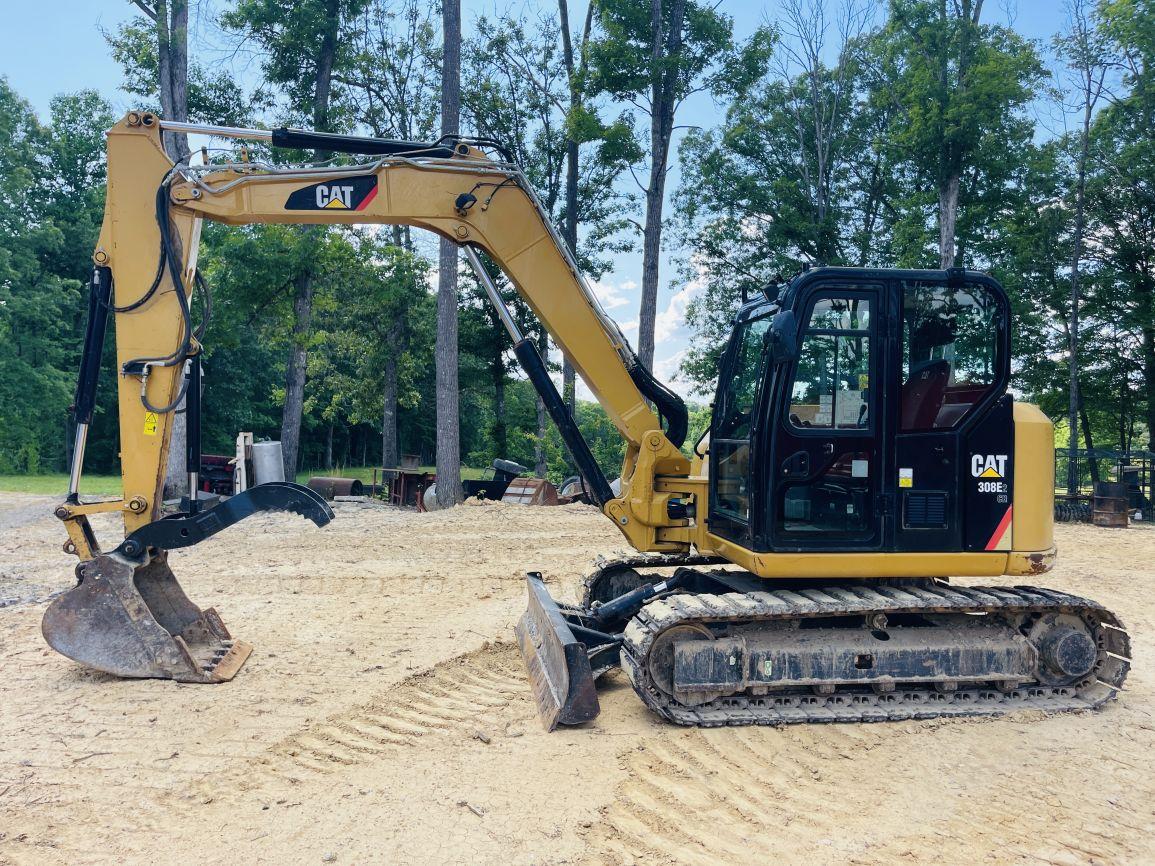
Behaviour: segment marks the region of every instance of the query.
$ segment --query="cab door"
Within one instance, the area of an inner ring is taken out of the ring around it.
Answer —
[[[752,517],[763,506],[764,494],[753,480],[761,476],[756,471],[756,461],[760,455],[756,444],[763,439],[763,413],[758,410],[762,400],[768,362],[767,336],[770,325],[769,313],[738,322],[721,364],[710,439],[710,469],[709,526],[712,533],[750,548],[753,536]]]
[[[882,494],[884,422],[878,384],[882,379],[882,350],[884,333],[880,306],[885,300],[881,286],[857,285],[849,287],[818,286],[799,308],[802,325],[796,359],[779,370],[772,417],[773,433],[767,470],[770,492],[768,513],[770,547],[774,550],[876,550],[883,544],[887,507]]]

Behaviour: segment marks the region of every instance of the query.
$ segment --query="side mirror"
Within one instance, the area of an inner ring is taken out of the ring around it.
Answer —
[[[797,357],[798,349],[797,327],[795,313],[791,310],[783,310],[774,316],[768,334],[768,348],[772,362],[776,364],[792,360]]]

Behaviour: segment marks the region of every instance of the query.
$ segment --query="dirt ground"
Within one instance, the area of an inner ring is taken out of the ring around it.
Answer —
[[[1133,635],[1134,665],[1125,695],[1099,713],[1047,716],[1037,712],[1003,719],[699,731],[663,725],[646,711],[620,675],[602,690],[603,715],[590,726],[546,734],[538,724],[511,631],[524,605],[523,572],[541,570],[557,595],[570,596],[598,553],[625,552],[613,526],[591,508],[476,505],[425,515],[378,506],[338,505],[338,519],[322,531],[288,515],[258,516],[170,559],[192,599],[217,608],[235,635],[256,644],[255,653],[234,681],[217,687],[116,679],[85,670],[46,648],[38,631],[46,599],[70,586],[74,560],[59,551],[64,535],[46,498],[0,493],[0,864],[165,863],[580,863],[1148,863],[1155,862],[1155,530],[1061,526],[1060,565],[1040,582],[1097,599],[1116,610]]]

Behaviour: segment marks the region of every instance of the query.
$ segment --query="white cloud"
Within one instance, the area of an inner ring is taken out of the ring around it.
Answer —
[[[655,344],[666,342],[678,336],[680,342],[685,342],[686,334],[685,322],[687,309],[691,301],[705,289],[705,282],[700,278],[696,278],[688,282],[671,297],[665,309],[657,314],[655,324]]]
[[[626,295],[633,295],[637,289],[637,283],[629,279],[615,283],[607,281],[595,280],[590,281],[590,286],[601,305],[607,311],[631,304],[631,298]]]

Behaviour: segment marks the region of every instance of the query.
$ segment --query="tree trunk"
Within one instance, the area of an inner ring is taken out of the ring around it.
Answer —
[[[954,266],[956,255],[955,243],[956,239],[956,221],[961,177],[957,174],[951,174],[940,190],[939,203],[940,254],[940,268],[944,269]]]
[[[1148,434],[1147,450],[1155,452],[1155,327],[1144,327],[1142,333],[1142,349],[1147,428]]]
[[[159,84],[161,111],[164,119],[182,122],[188,121],[187,100],[187,44],[188,0],[158,0],[155,7],[155,26],[157,35]],[[175,162],[186,161],[190,153],[187,137],[184,133],[164,132],[163,137],[166,152]]]
[[[940,153],[939,188],[940,269],[953,267],[958,259],[956,248],[956,223],[962,172],[968,155],[961,152],[959,143],[948,137],[943,140]],[[975,39],[984,0],[964,0],[956,9],[959,16],[960,37],[957,61],[957,80],[953,88],[947,87],[947,92],[954,91],[961,97],[969,88],[969,75],[977,43]],[[940,82],[945,86],[949,77],[949,60],[948,51],[942,54],[943,65],[940,74]],[[939,2],[939,17],[945,24],[947,3]],[[947,97],[948,104],[941,107],[946,110],[951,98]]]
[[[460,474],[460,449],[458,385],[458,315],[457,244],[447,239],[441,239],[437,307],[437,329],[435,355],[436,369],[436,401],[437,477],[436,492],[438,503],[443,508],[460,503],[463,498]],[[443,54],[441,118],[443,135],[453,135],[459,132],[461,23],[460,0],[443,0]]]
[[[396,358],[391,356],[386,362],[384,376],[382,430],[382,467],[393,468],[399,466],[398,419],[397,403],[398,399],[398,366]]]
[[[326,470],[333,470],[333,441],[335,424],[331,421],[327,426],[325,453],[325,458],[324,462]]]
[[[1096,97],[1093,93],[1093,75],[1087,70],[1084,79],[1084,115],[1080,138],[1080,149],[1077,165],[1075,196],[1075,213],[1070,288],[1070,315],[1068,332],[1069,394],[1068,418],[1069,428],[1068,478],[1067,482],[1068,494],[1073,495],[1077,492],[1077,479],[1075,475],[1075,453],[1077,449],[1076,417],[1082,403],[1079,374],[1079,349],[1081,261],[1084,248],[1086,175],[1090,142],[1089,136]],[[1097,467],[1092,460],[1093,475],[1097,476]],[[1090,450],[1089,426],[1086,440]]]
[[[672,0],[669,29],[662,39],[662,0],[651,0],[651,35],[652,43],[651,62],[650,173],[646,196],[646,211],[643,241],[642,293],[639,320],[638,355],[644,365],[652,369],[653,364],[664,194],[676,99],[675,90],[678,78],[686,0]]]
[[[1088,414],[1083,403],[1082,397],[1080,396],[1078,412],[1084,440],[1088,453],[1094,449],[1093,436]],[[1092,483],[1098,483],[1100,479],[1099,471],[1097,463],[1093,456],[1089,455],[1089,465]]]
[[[325,25],[318,54],[313,104],[313,120],[315,129],[321,131],[330,131],[329,112],[331,99],[332,75],[340,27],[340,0],[325,0]],[[318,160],[323,154],[317,153]]]
[[[307,341],[310,333],[313,294],[312,275],[306,271],[295,279],[294,322],[289,362],[286,377],[285,400],[283,410],[281,433],[282,452],[286,479],[291,481],[295,479],[298,463],[307,361]]]
[[[408,337],[404,312],[398,312],[393,322],[388,339],[394,350],[386,362],[384,374],[382,426],[382,453],[381,466],[387,468],[400,467],[400,454],[398,425],[399,417],[398,400],[399,388],[398,381],[399,361],[401,356],[407,349]],[[411,245],[401,226],[393,225],[392,230],[393,243],[396,247],[411,250]]]
[[[579,143],[572,138],[568,138],[566,144],[565,217],[563,235],[576,262],[577,244],[579,173]],[[569,107],[571,113],[580,106],[581,100],[569,20],[568,0],[558,0],[560,27],[563,49],[563,57],[568,77]],[[576,415],[576,382],[575,369],[563,351],[562,379],[563,383],[562,391],[563,399],[572,415]],[[589,19],[594,9],[594,4],[590,3],[587,9],[587,34],[589,26]],[[585,36],[583,39],[583,57]]]
[[[503,358],[499,356],[493,369],[494,375],[495,401],[495,421],[493,431],[494,445],[496,453],[495,458],[508,459],[508,426],[506,420],[506,381]]]
[[[546,437],[548,433],[548,419],[544,403],[540,396],[536,396],[537,434],[535,445],[535,475],[540,478],[548,477],[548,461],[545,446]],[[537,339],[538,350],[547,367],[549,363],[549,347],[548,336],[543,326],[539,331]]]
[[[314,289],[312,272],[307,269],[295,278],[294,319],[292,342],[286,380],[286,395],[283,410],[281,438],[286,480],[294,480],[298,462],[307,362],[307,345],[310,333]],[[313,127],[319,131],[330,131],[328,119],[332,72],[340,21],[338,0],[325,0],[325,25],[317,55],[313,105]],[[324,231],[324,227],[302,226],[302,243],[314,244]],[[325,152],[317,151],[314,158],[321,161],[328,156]]]
[[[188,8],[187,0],[158,0],[155,9],[155,24],[158,51],[159,93],[162,114],[165,119],[183,122],[187,121],[187,30]],[[187,437],[187,418],[183,398],[172,413],[169,449],[165,470],[164,497],[174,499],[189,494],[186,453]],[[167,132],[162,135],[166,152],[174,162],[187,162],[190,152],[186,134]]]
[[[646,193],[646,215],[643,238],[643,261],[641,302],[639,320],[638,356],[647,368],[652,369],[655,347],[656,310],[659,281],[659,262],[662,227],[661,223],[663,206],[664,178],[655,176],[665,172],[655,164],[651,169],[650,185]]]
[[[576,262],[577,248],[579,152],[578,144],[571,139],[567,144],[566,158],[565,219],[563,230],[564,237]],[[562,379],[563,383],[562,392],[564,401],[573,416],[576,412],[576,380],[575,369],[563,351]],[[564,7],[565,0],[559,0]]]

